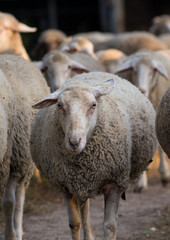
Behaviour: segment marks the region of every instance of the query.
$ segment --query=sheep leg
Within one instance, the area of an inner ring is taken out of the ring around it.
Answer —
[[[134,192],[140,192],[146,190],[147,190],[148,186],[148,183],[146,171],[144,171],[141,175],[138,181],[135,185],[134,190]]]
[[[7,183],[4,194],[2,200],[2,208],[4,213],[5,221],[5,240],[17,240],[15,230],[14,221],[15,207],[16,201],[15,196],[17,185],[18,184],[17,179],[11,176],[10,176]]]
[[[80,215],[78,202],[76,198],[71,194],[67,192],[63,194],[64,199],[67,209],[69,222],[69,226],[71,230],[72,238],[74,240],[80,240],[80,235],[81,223],[81,219]]]
[[[111,184],[107,184],[104,189],[104,199],[105,203],[104,216],[104,222],[103,226],[104,230],[104,234],[105,240],[116,240],[117,222],[117,215],[119,203],[121,196],[122,193],[119,188],[115,185]]]
[[[166,185],[170,178],[170,172],[167,161],[166,160],[165,154],[161,147],[160,146],[158,147],[160,159],[159,171],[161,178],[162,184],[165,185]]]
[[[22,240],[22,225],[23,215],[23,211],[25,196],[25,185],[22,181],[18,186],[17,188],[16,195],[16,201],[15,212],[14,221],[16,232],[17,240]]]
[[[84,235],[84,240],[94,240],[94,234],[91,228],[90,219],[90,200],[88,199],[87,198],[86,202],[81,204],[81,202],[79,203],[80,207],[81,215],[82,222]]]

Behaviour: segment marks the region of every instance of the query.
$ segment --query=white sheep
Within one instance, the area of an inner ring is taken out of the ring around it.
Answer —
[[[29,60],[30,59],[27,52],[23,45],[22,40],[20,33],[21,32],[35,32],[37,28],[33,28],[26,25],[20,22],[12,15],[8,13],[4,13],[0,12],[0,43],[1,41],[0,48],[0,53],[2,53],[6,51],[11,51],[15,54],[20,55],[24,58]]]
[[[94,238],[90,225],[88,206],[89,204],[88,199],[96,196],[100,194],[104,194],[105,202],[104,225],[104,231],[105,239],[110,240],[116,239],[117,219],[117,212],[120,198],[127,188],[129,184],[137,180],[140,174],[147,168],[156,149],[156,140],[154,126],[155,112],[149,100],[134,86],[127,81],[122,79],[115,75],[101,72],[92,72],[75,76],[64,83],[61,88],[33,105],[34,108],[45,108],[38,111],[32,130],[31,139],[31,151],[33,159],[39,169],[55,187],[61,191],[64,197],[67,206],[69,221],[73,239],[79,240],[81,221],[79,211],[80,208],[84,233],[84,239],[88,239],[93,240]]]
[[[4,55],[0,55],[0,105],[0,144],[1,150],[0,157],[0,197],[2,197],[2,207],[5,219],[5,240],[22,240],[22,225],[23,207],[25,195],[25,191],[27,186],[35,168],[35,166],[31,158],[29,142],[32,123],[36,112],[31,107],[32,103],[49,92],[46,82],[40,71],[36,67],[34,64],[18,56],[14,55],[2,54]]]
[[[113,39],[109,40],[98,45],[98,51],[101,50],[112,48],[115,48],[123,52],[128,55],[129,55],[141,49],[149,49],[154,51],[158,50],[162,50],[167,48],[165,44],[158,38],[152,34],[148,32],[140,31],[135,31],[133,32],[127,32],[116,34],[114,35]]]
[[[76,75],[76,74],[80,74],[84,72],[99,71],[105,71],[104,67],[98,62],[91,57],[90,55],[83,53],[77,53],[71,54],[59,50],[55,50],[45,55],[42,61],[36,62],[36,64],[41,70],[43,72],[48,84],[51,88],[51,92],[53,92],[61,86],[67,79],[72,77]]]
[[[40,35],[37,41],[37,43],[33,50],[33,55],[37,57],[37,59],[41,59],[45,54],[53,50],[54,50],[58,49],[62,42],[64,42],[67,38],[66,34],[62,31],[57,29],[48,29],[44,31],[43,31]]]
[[[59,49],[63,51],[65,51],[69,53],[74,53],[79,52],[86,53],[93,57],[95,60],[96,58],[96,56],[95,56],[93,43],[86,38],[82,36],[74,36],[76,37],[71,37],[69,38],[64,42],[60,45]]]
[[[133,54],[126,59],[118,68],[117,73],[121,76],[127,79],[141,90],[142,93],[149,98],[155,109],[157,109],[159,103],[162,97],[170,85],[170,50],[163,50],[158,52],[148,51],[140,51]],[[165,184],[169,181],[170,173],[167,162],[166,163],[166,158],[161,148],[159,148],[160,164],[159,168],[161,179],[163,184]],[[136,189],[137,190],[147,189],[148,185],[147,184],[147,179],[145,173],[141,179]]]
[[[169,88],[162,98],[160,103],[158,107],[156,118],[156,131],[159,143],[167,155],[170,160],[170,88]]]
[[[106,49],[108,50],[103,50],[96,52],[96,56],[99,62],[99,63],[103,65],[106,71],[107,72],[111,73],[115,73],[117,70],[119,66],[126,59],[126,55],[121,51],[116,49]]]

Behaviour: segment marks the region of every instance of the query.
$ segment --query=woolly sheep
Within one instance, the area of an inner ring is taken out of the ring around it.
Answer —
[[[92,72],[75,76],[64,83],[61,88],[33,105],[34,108],[45,108],[38,111],[32,130],[31,139],[31,151],[33,159],[39,169],[54,186],[62,192],[68,209],[69,225],[71,229],[73,239],[80,239],[80,228],[81,222],[78,208],[78,204],[82,215],[82,222],[84,229],[84,239],[94,239],[90,224],[88,208],[88,199],[104,193],[105,201],[104,234],[106,240],[116,239],[116,231],[117,227],[116,218],[120,196],[127,190],[128,184],[135,181],[144,170],[146,170],[156,149],[156,142],[154,126],[155,112],[149,100],[134,86],[127,81],[122,79],[115,75],[101,72]]]
[[[33,54],[37,59],[41,59],[45,54],[53,50],[58,49],[62,42],[64,42],[67,38],[66,34],[62,31],[57,29],[48,29],[44,31],[40,34],[40,35],[37,41],[37,43],[34,49],[33,50]]]
[[[163,50],[158,52],[148,51],[140,51],[128,57],[120,67],[118,68],[117,73],[121,76],[125,77],[127,79],[141,90],[141,92],[147,96],[153,105],[156,110],[162,97],[170,85],[170,65],[169,50]],[[161,148],[159,148],[160,160],[160,165],[159,169],[161,177],[162,183],[165,184],[169,181],[170,173],[166,159],[164,154]],[[136,190],[141,190],[147,188],[147,180],[145,174],[142,180]]]
[[[150,27],[149,31],[155,35],[159,36],[160,35],[166,33],[170,33],[170,15],[160,15],[162,16],[157,16],[153,18],[152,22],[152,26]]]
[[[98,50],[102,50],[111,48],[115,48],[122,51],[123,52],[128,55],[129,55],[141,49],[149,49],[154,51],[158,50],[162,50],[167,48],[165,44],[158,38],[152,34],[147,32],[133,31],[135,32],[127,32],[116,34],[112,40],[109,40],[104,43],[98,49]]]
[[[22,220],[25,191],[34,170],[35,166],[32,160],[30,152],[29,141],[32,122],[36,111],[31,108],[32,103],[49,92],[46,82],[41,73],[34,64],[18,56],[14,55],[2,54],[4,55],[0,55],[0,100],[0,120],[1,124],[0,131],[1,154],[0,165],[0,189],[2,200],[2,207],[5,218],[5,240],[22,240]]]
[[[120,64],[126,59],[126,55],[121,51],[116,49],[106,49],[108,50],[103,50],[96,52],[96,56],[100,64],[102,64],[105,68],[106,72],[115,73],[117,70]]]
[[[161,146],[167,155],[169,159],[170,157],[170,87],[164,95],[158,107],[156,118],[156,131],[158,139],[159,142]]]
[[[104,67],[90,56],[86,54],[82,53],[77,53],[71,54],[58,50],[54,50],[56,51],[52,51],[44,56],[43,60],[36,63],[36,64],[42,71],[43,72],[48,84],[50,87],[52,92],[59,88],[68,78],[72,77],[77,74],[80,74],[84,72],[95,71],[105,71]]]
[[[12,15],[8,13],[4,13],[0,12],[0,43],[1,41],[0,48],[0,53],[2,53],[6,51],[10,51],[14,52],[14,54],[20,55],[24,58],[28,60],[30,59],[23,45],[21,37],[20,32],[35,32],[37,28],[33,28],[26,25],[20,22]]]
[[[95,59],[96,59],[96,57],[94,53],[94,47],[91,41],[90,42],[87,38],[80,36],[76,36],[78,37],[73,37],[67,38],[69,39],[64,42],[63,42],[59,48],[60,50],[65,51],[69,53],[73,53],[78,52],[86,53],[90,55]]]

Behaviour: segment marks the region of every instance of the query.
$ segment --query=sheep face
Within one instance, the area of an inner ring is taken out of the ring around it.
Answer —
[[[133,56],[128,58],[118,69],[117,72],[118,73],[129,70],[133,71],[132,72],[131,79],[127,79],[133,84],[138,87],[143,94],[147,97],[149,97],[150,92],[154,89],[158,80],[159,74],[160,74],[166,79],[168,79],[168,74],[164,66],[161,62],[161,61],[156,60],[147,56],[142,56],[141,54],[141,56],[134,58]]]
[[[78,62],[73,60],[66,55],[66,54],[59,51],[53,51],[45,56],[42,63],[39,65],[38,65],[40,69],[44,74],[48,84],[51,89],[51,92],[53,92],[60,88],[61,86],[67,79],[72,77],[83,72],[88,72],[88,69],[83,65]]]
[[[56,103],[56,113],[62,128],[65,134],[65,146],[68,151],[75,154],[78,154],[85,148],[87,140],[89,139],[95,127],[97,120],[98,107],[99,103],[99,98],[103,95],[107,94],[113,89],[114,83],[113,78],[96,86],[90,87],[89,85],[83,84],[83,86],[79,86],[78,82],[70,85],[70,86],[63,89],[62,88],[55,92],[51,94],[37,103],[32,106],[35,108],[44,108]]]

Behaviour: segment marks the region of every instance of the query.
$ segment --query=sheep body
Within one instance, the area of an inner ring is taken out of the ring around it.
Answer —
[[[1,147],[0,174],[0,189],[3,194],[2,203],[2,208],[4,212],[5,220],[5,239],[9,239],[13,240],[18,239],[22,239],[22,221],[23,207],[25,195],[25,190],[27,186],[35,168],[35,165],[32,160],[30,150],[30,139],[31,127],[35,114],[35,110],[32,110],[31,106],[33,102],[49,92],[46,82],[41,73],[34,64],[18,56],[14,55],[2,54],[4,55],[0,55],[0,68],[5,77],[6,81],[7,82],[1,82],[2,73],[0,76],[0,82],[1,90],[0,97],[1,101],[0,108],[1,135],[0,139]],[[7,84],[3,88],[3,83]]]
[[[135,181],[143,171],[147,169],[150,160],[155,152],[156,144],[154,125],[155,113],[151,104],[139,91],[136,87],[116,76],[108,73],[97,72],[95,73],[81,74],[67,81],[62,87],[63,90],[73,88],[84,89],[89,88],[95,85],[111,78],[115,79],[115,87],[112,92],[105,96],[99,101],[97,122],[95,129],[84,150],[79,154],[75,155],[68,152],[65,147],[64,139],[64,134],[59,122],[55,104],[47,109],[40,110],[33,125],[31,140],[31,151],[33,159],[40,170],[54,186],[63,192],[67,190],[79,199],[84,200],[102,193],[102,188],[106,183],[115,182],[123,191],[127,188],[129,184]]]
[[[14,125],[16,116],[15,115],[15,96],[14,96],[12,87],[9,83],[3,72],[0,69],[0,90],[1,88],[0,95],[0,100],[1,98],[0,105],[0,144],[1,148],[0,155],[0,196],[1,196],[4,190],[5,186],[6,185],[10,170],[10,158],[12,151],[12,143],[14,132]]]
[[[143,32],[135,31],[133,32],[128,32],[116,34],[113,38],[114,39],[109,40],[104,43],[99,44],[98,48],[97,49],[98,51],[110,48],[115,48],[120,50],[126,54],[129,55],[141,49],[150,49],[154,51],[158,50],[162,50],[167,48],[165,44],[158,38],[152,34],[147,32]]]
[[[169,88],[162,98],[158,107],[156,118],[156,131],[159,142],[161,146],[169,158],[170,158],[170,88]]]

